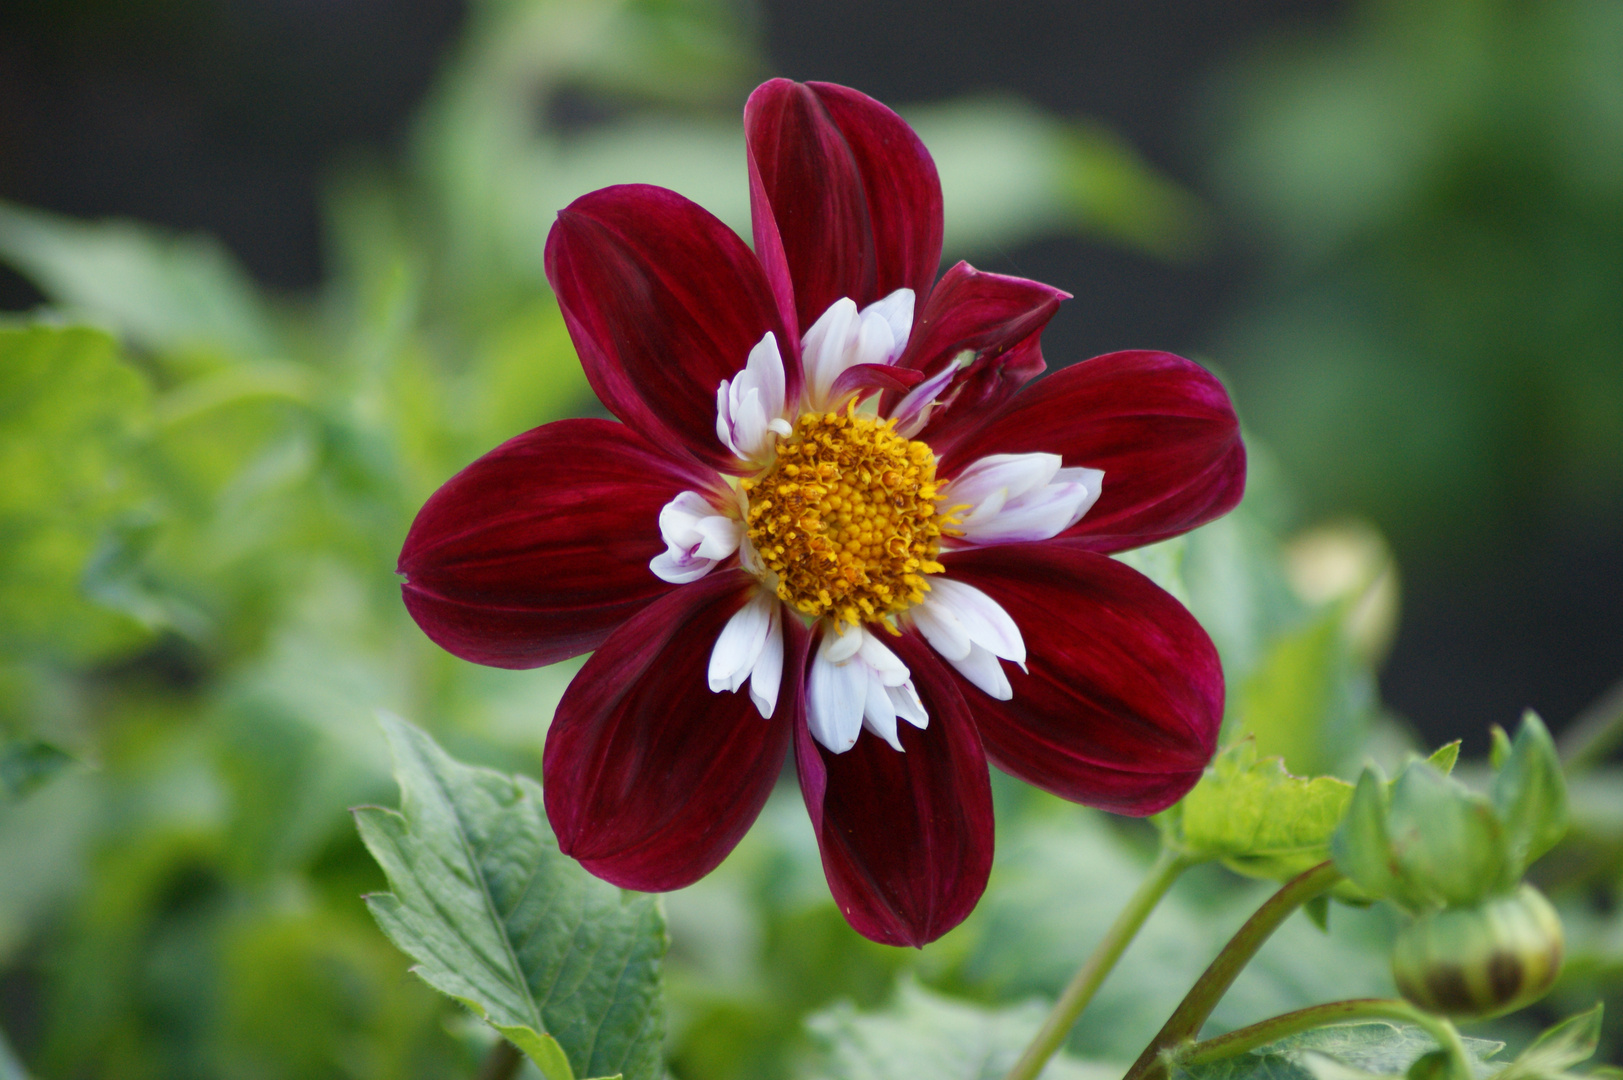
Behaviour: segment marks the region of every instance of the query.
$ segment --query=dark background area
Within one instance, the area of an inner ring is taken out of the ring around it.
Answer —
[[[395,152],[464,15],[455,0],[61,0],[13,0],[0,7],[0,198],[76,216],[125,216],[219,236],[262,283],[291,293],[320,281],[318,193],[331,163],[358,148]],[[897,107],[986,90],[1012,92],[1058,114],[1096,119],[1123,136],[1157,166],[1199,193],[1204,191],[1199,106],[1214,70],[1244,44],[1284,28],[1335,27],[1350,6],[1334,0],[1095,2],[1041,0],[992,5],[974,0],[771,0],[761,10],[767,56],[778,73],[851,84]],[[1403,624],[1382,687],[1389,701],[1434,740],[1465,734],[1480,752],[1487,723],[1510,724],[1523,706],[1537,707],[1558,728],[1600,694],[1623,669],[1623,521],[1547,520],[1445,549],[1408,545],[1395,530],[1405,589]],[[1074,293],[1045,338],[1048,355],[1061,361],[1126,347],[1164,347],[1236,367],[1244,358],[1213,355],[1224,314],[1254,286],[1255,254],[1220,220],[1217,245],[1198,261],[1178,266],[1080,240],[1057,239],[1019,247],[985,266],[1054,283]],[[0,269],[0,309],[26,309],[39,298],[24,281]]]

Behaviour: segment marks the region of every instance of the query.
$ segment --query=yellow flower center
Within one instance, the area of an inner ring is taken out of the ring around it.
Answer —
[[[929,588],[924,576],[945,569],[936,559],[946,520],[939,516],[934,454],[926,444],[896,435],[893,422],[857,414],[849,407],[845,413],[802,414],[792,435],[778,438],[775,463],[767,472],[740,485],[748,497],[747,534],[763,563],[777,575],[777,596],[812,619],[831,614],[837,625],[874,621],[917,604]]]

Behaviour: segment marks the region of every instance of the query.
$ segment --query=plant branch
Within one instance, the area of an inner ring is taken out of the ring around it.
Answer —
[[[1350,999],[1313,1006],[1271,1018],[1204,1041],[1184,1044],[1182,1048],[1167,1051],[1164,1058],[1179,1066],[1197,1066],[1233,1057],[1297,1033],[1357,1019],[1378,1019],[1408,1022],[1424,1028],[1449,1055],[1452,1064],[1462,1077],[1471,1077],[1469,1060],[1457,1032],[1447,1020],[1432,1016],[1401,999]]]
[[[1162,1057],[1163,1052],[1193,1039],[1233,981],[1264,943],[1287,917],[1303,904],[1327,891],[1343,878],[1332,862],[1326,861],[1304,872],[1286,884],[1257,910],[1223,948],[1126,1075],[1125,1080],[1163,1080],[1167,1072]]]
[[[1079,1017],[1155,907],[1181,873],[1197,861],[1163,847],[1157,859],[1124,908],[1077,972],[1056,1003],[1036,1036],[1007,1075],[1006,1080],[1034,1080],[1063,1042]]]

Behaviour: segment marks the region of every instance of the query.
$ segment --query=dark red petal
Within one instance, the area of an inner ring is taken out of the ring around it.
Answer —
[[[938,404],[917,437],[931,446],[938,456],[949,456],[961,438],[1004,406],[1024,385],[1044,371],[1046,366],[1040,347],[1040,331],[999,355],[983,354],[966,367],[937,398]]]
[[[1132,351],[1104,355],[1055,372],[1017,397],[1012,405],[960,439],[941,472],[948,477],[989,453],[1060,452],[1066,465],[1099,468],[1105,471],[1100,499],[1065,535],[1089,550],[1113,553],[1183,533],[1231,510],[1243,495],[1246,461],[1239,425],[1226,391],[1212,375],[1188,360],[1164,352]]]
[[[979,271],[962,260],[949,269],[922,302],[905,355],[899,364],[934,374],[964,350],[987,355],[998,355],[1043,329],[1062,301],[1071,297],[1066,292],[1035,281]]]
[[[1012,701],[996,701],[965,681],[960,684],[976,718],[988,756],[1007,771],[1064,798],[1118,813],[1140,815],[1157,812],[1178,799],[1197,781],[1215,749],[1223,709],[1224,683],[1218,656],[1205,630],[1176,600],[1138,572],[1110,558],[1061,543],[1037,543],[962,550],[942,555],[948,576],[981,589],[1004,607],[1019,627],[1026,645],[1029,675],[1005,663],[1013,691]]]
[[[672,587],[649,571],[648,561],[664,549],[658,526],[659,509],[683,490],[704,490],[721,479],[658,454],[625,426],[601,419],[574,419],[548,424],[508,441],[462,470],[429,498],[410,527],[398,564],[405,604],[426,635],[453,654],[474,662],[511,669],[540,666],[594,649],[623,621]]]
[[[861,391],[864,396],[875,391],[890,391],[904,393],[922,381],[922,373],[914,370],[883,364],[859,364],[846,369],[835,378],[830,390],[831,399],[837,400],[846,394]]]
[[[792,278],[799,326],[804,330],[836,300],[849,296],[860,308],[902,287],[911,287],[919,298],[926,295],[939,267],[943,223],[940,185],[934,163],[910,127],[888,108],[856,91],[826,83],[800,84],[777,78],[756,89],[745,108],[745,127],[750,159],[760,182],[751,186],[757,243],[763,242],[762,218],[772,218]]]
[[[925,731],[899,720],[898,732],[906,753],[900,753],[870,732],[862,732],[852,750],[836,755],[814,741],[803,719],[796,724],[796,761],[803,794],[819,843],[828,886],[847,921],[863,936],[885,944],[921,946],[945,934],[969,915],[986,887],[994,846],[993,811],[985,757],[966,705],[949,674],[926,645],[911,635],[885,641],[908,666],[930,719]]]
[[[777,334],[786,369],[790,401],[800,390],[798,342],[785,331],[770,284],[758,261],[742,240],[708,211],[672,191],[647,185],[624,185],[591,192],[561,211],[546,243],[545,266],[590,383],[606,406],[653,444],[690,455],[718,470],[737,471],[742,467],[716,436],[716,391],[721,380],[737,374],[751,350],[769,330]]]
[[[785,660],[778,708],[771,720],[760,717],[746,688],[736,693],[712,693],[707,684],[708,657],[725,623],[747,600],[755,579],[735,569],[678,588],[621,626],[590,659],[565,692],[547,736],[543,761],[545,808],[562,850],[599,877],[626,888],[657,892],[683,887],[708,873],[733,849],[759,813],[782,767],[796,717],[803,713],[801,690],[806,634],[797,619],[785,619]]]

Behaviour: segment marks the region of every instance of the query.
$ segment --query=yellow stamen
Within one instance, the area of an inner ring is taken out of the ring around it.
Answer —
[[[778,439],[775,464],[764,475],[740,483],[748,498],[747,535],[766,566],[776,573],[778,597],[809,618],[831,615],[837,627],[879,621],[921,602],[929,588],[924,576],[944,571],[937,559],[944,527],[958,523],[953,516],[939,514],[934,455],[926,444],[896,435],[893,422],[857,413],[850,407],[843,413],[809,413],[801,416],[792,436]]]

